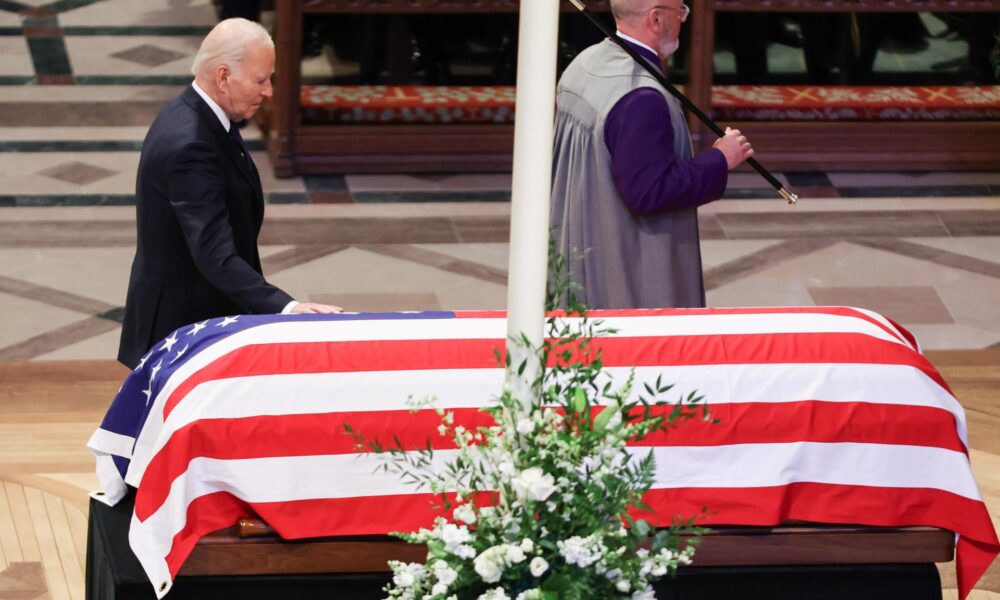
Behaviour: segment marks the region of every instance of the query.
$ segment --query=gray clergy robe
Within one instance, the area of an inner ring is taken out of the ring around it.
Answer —
[[[569,260],[571,281],[581,287],[575,293],[591,308],[702,307],[705,303],[696,206],[722,197],[727,177],[725,158],[718,150],[710,150],[694,158],[690,138],[680,104],[659,83],[610,40],[605,40],[583,51],[566,70],[558,85],[554,148],[552,220],[559,251]],[[642,173],[640,177],[656,179],[655,185],[644,185],[642,190],[619,188],[639,185],[634,182],[615,182],[612,160],[649,160],[648,149],[642,145],[641,115],[617,114],[616,119],[640,119],[639,143],[612,157],[605,135],[609,116],[621,100],[641,89],[649,97],[649,89],[655,89],[669,108],[669,125],[672,129],[672,155],[654,157],[653,174]],[[684,188],[680,195],[650,206],[649,194],[671,189],[671,185]],[[645,195],[641,206],[624,195]],[[587,252],[581,260],[571,259],[572,251]]]

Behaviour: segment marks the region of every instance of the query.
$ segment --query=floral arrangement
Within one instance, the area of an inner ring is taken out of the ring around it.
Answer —
[[[693,526],[695,519],[674,519],[673,526],[656,531],[636,515],[649,509],[641,499],[653,482],[655,464],[651,452],[642,457],[626,450],[626,444],[695,416],[710,418],[700,397],[692,393],[671,404],[662,399],[671,386],[660,383],[645,386],[645,393],[633,394],[633,377],[616,387],[602,372],[601,356],[590,341],[611,331],[588,318],[586,311],[569,293],[570,308],[563,317],[547,319],[547,340],[538,355],[544,361],[537,387],[541,402],[524,402],[507,390],[486,409],[494,424],[469,428],[455,421],[454,413],[437,409],[442,421],[437,431],[454,441],[458,455],[442,469],[433,467],[433,451],[383,447],[348,427],[348,431],[363,446],[386,457],[381,467],[441,496],[443,513],[428,530],[393,534],[409,542],[427,545],[426,563],[390,562],[392,581],[385,589],[388,598],[450,600],[540,600],[600,598],[653,599],[652,582],[691,562],[699,530]],[[565,289],[550,290],[550,298],[566,298]],[[433,403],[424,400],[413,408],[425,409]]]

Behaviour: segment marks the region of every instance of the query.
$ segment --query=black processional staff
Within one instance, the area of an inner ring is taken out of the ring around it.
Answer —
[[[725,132],[667,80],[665,76],[639,55],[609,27],[591,12],[581,0],[569,0],[572,4],[605,34],[648,72],[672,95],[676,98],[693,114],[716,134],[721,137],[725,135]],[[768,181],[789,204],[797,204],[798,195],[787,188],[754,158],[748,158],[745,162],[755,169],[762,177]]]

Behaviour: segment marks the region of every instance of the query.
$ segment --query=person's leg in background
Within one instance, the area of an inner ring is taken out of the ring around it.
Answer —
[[[220,20],[236,17],[244,18],[253,21],[259,21],[261,10],[261,0],[223,0],[220,12]]]

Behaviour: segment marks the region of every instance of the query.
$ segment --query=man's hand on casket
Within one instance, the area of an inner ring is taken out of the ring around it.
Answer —
[[[342,313],[343,309],[338,306],[314,303],[299,303],[289,311],[293,314],[327,314]]]

